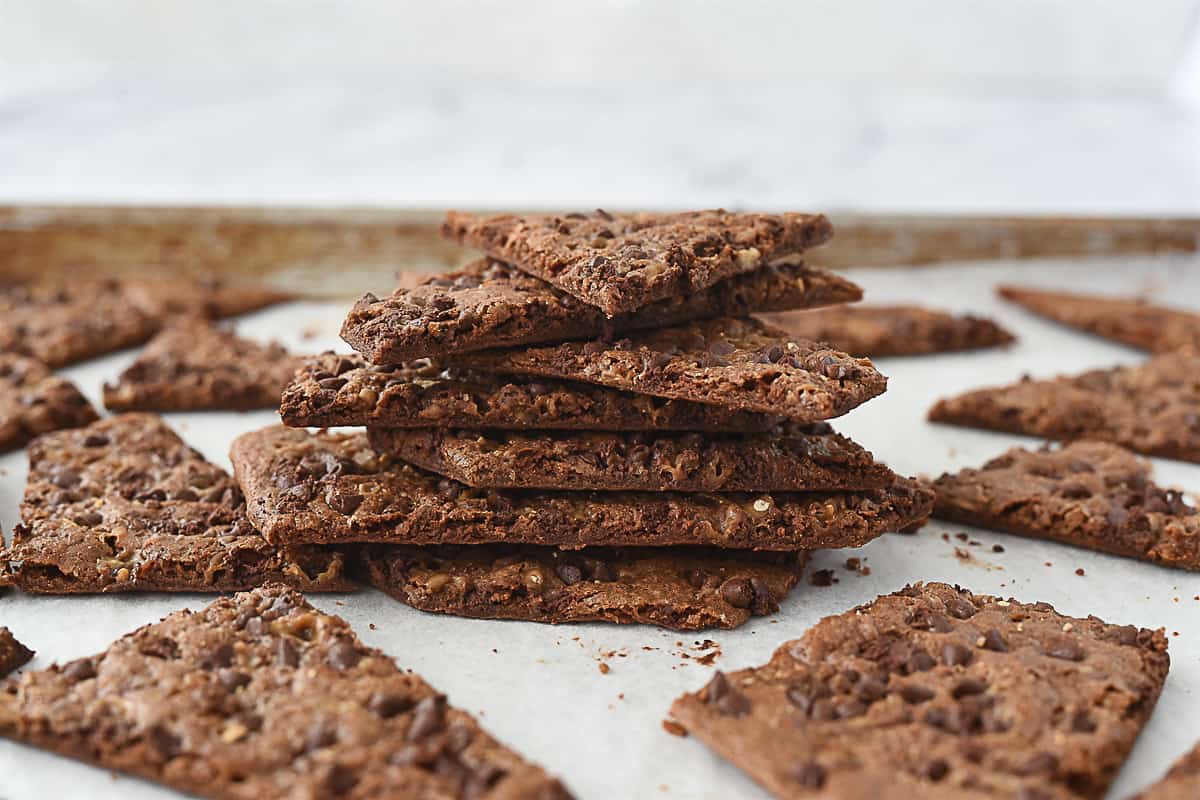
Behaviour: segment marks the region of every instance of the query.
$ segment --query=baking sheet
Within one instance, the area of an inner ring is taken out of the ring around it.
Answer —
[[[767,796],[738,771],[715,757],[695,740],[669,736],[659,725],[674,697],[704,684],[715,668],[730,670],[764,662],[779,643],[797,636],[819,619],[920,579],[949,581],[980,591],[1050,602],[1062,612],[1168,630],[1173,665],[1160,704],[1110,796],[1124,797],[1159,776],[1199,736],[1200,645],[1193,622],[1200,614],[1200,576],[1051,544],[971,529],[976,548],[952,538],[965,528],[933,522],[915,536],[889,535],[859,550],[820,553],[810,569],[833,568],[840,582],[828,588],[801,585],[775,617],[755,619],[737,631],[682,634],[652,628],[475,621],[416,612],[370,589],[351,596],[315,596],[316,606],[347,618],[367,643],[381,648],[449,694],[453,703],[478,714],[484,725],[514,748],[563,777],[580,798],[761,798]],[[928,424],[923,415],[937,396],[1015,379],[1026,372],[1038,377],[1142,360],[1140,353],[1049,324],[993,298],[991,286],[1005,279],[1053,287],[1081,286],[1099,291],[1143,292],[1172,303],[1200,309],[1200,261],[1191,256],[1091,261],[1002,262],[909,269],[847,271],[875,302],[919,301],[949,309],[993,314],[1021,337],[1012,349],[909,359],[879,359],[880,368],[891,378],[888,392],[837,422],[837,426],[904,473],[929,474],[981,463],[1023,438]],[[182,607],[200,608],[206,596],[33,597],[11,592],[0,598],[0,621],[39,653],[31,669],[100,651],[117,636]],[[176,796],[170,791],[0,740],[0,799],[39,800],[46,797],[147,799]],[[298,352],[345,348],[336,337],[346,303],[300,303],[265,311],[239,320],[238,330],[255,338],[277,338]],[[276,421],[272,412],[167,415],[180,434],[212,460],[228,467],[227,448],[237,434]],[[0,523],[11,532],[26,472],[23,452],[0,457]],[[135,355],[129,351],[64,370],[97,403],[102,380],[115,376]],[[1192,493],[1200,492],[1200,466],[1155,460],[1157,480]],[[714,666],[697,663],[705,638],[719,644]],[[867,577],[843,569],[848,556],[861,557],[872,570]],[[955,556],[956,546],[973,554],[968,562]]]

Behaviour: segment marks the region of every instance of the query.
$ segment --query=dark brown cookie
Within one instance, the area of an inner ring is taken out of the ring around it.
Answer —
[[[1173,764],[1167,774],[1158,782],[1139,793],[1129,800],[1194,800],[1200,796],[1200,745],[1198,745]]]
[[[599,432],[515,433],[433,429],[368,429],[373,448],[475,488],[515,488],[564,490],[726,492],[855,490],[888,487],[897,479],[890,469],[876,462],[868,451],[819,422],[811,426],[786,426],[758,436],[648,433],[605,433]]]
[[[752,319],[724,318],[635,334],[614,343],[600,341],[563,343],[559,345],[462,354],[455,364],[485,371],[583,381],[623,390],[753,412],[782,415],[801,423],[837,417],[886,390],[886,379],[867,358],[855,358],[813,342],[791,339],[786,333]]]
[[[900,479],[887,489],[849,493],[709,494],[515,491],[475,490],[372,451],[365,435],[312,434],[296,429],[275,426],[238,437],[230,453],[253,522],[271,542],[291,543],[374,542],[421,545],[446,544],[522,543],[576,548],[598,546],[710,545],[735,549],[800,550],[861,545],[885,532],[911,528],[924,522],[932,505],[932,493],[909,479]]]
[[[1187,347],[1200,348],[1200,314],[1154,304],[1140,298],[1080,294],[1002,285],[996,289],[1000,296],[1053,321],[1145,350],[1156,352],[1168,352]]]
[[[564,430],[764,432],[781,423],[782,417],[728,410],[721,407],[634,394],[583,383],[515,377],[452,369],[420,360],[404,367],[375,367],[366,365],[360,357],[327,353],[308,360],[283,393],[280,413],[285,424],[295,427],[371,426],[416,428],[437,427],[508,430]]]
[[[972,315],[955,315],[943,311],[916,306],[868,306],[766,314],[762,316],[768,323],[778,326],[796,338],[822,342],[847,353],[873,357],[929,354],[1001,346],[1013,342],[1015,337],[992,320]]]
[[[29,446],[29,476],[21,511],[23,523],[14,529],[14,541],[0,565],[13,583],[28,592],[62,594],[134,591],[232,591],[257,586],[269,581],[282,581],[307,591],[346,591],[353,587],[343,576],[343,557],[338,551],[317,547],[269,545],[247,520],[242,495],[229,475],[186,445],[160,418],[147,414],[128,414],[109,418],[82,429],[46,434]]]
[[[1094,370],[1077,375],[1037,381],[1026,379],[1009,386],[981,389],[937,402],[928,415],[932,421],[1038,436],[1063,442],[1084,438],[1114,442],[1141,453],[1200,463],[1200,354],[1177,353],[1159,356],[1143,364]]]
[[[39,361],[9,353],[0,353],[0,453],[22,447],[39,434],[88,424],[99,417],[91,404],[70,381],[55,375]]]
[[[24,674],[0,687],[0,735],[113,770],[127,772],[193,795],[224,800],[282,800],[286,798],[436,798],[448,800],[564,800],[571,796],[558,781],[488,735],[469,714],[448,704],[444,695],[380,651],[364,646],[344,619],[317,611],[297,592],[275,585],[219,599],[198,612],[179,611],[116,640],[104,653]]]
[[[484,258],[455,273],[431,277],[414,288],[400,289],[382,300],[370,294],[355,304],[342,327],[342,337],[373,364],[401,364],[416,359],[500,347],[591,338],[721,316],[744,316],[753,312],[804,308],[851,301],[861,298],[860,287],[827,272],[799,265],[768,267],[723,281],[709,289],[652,303],[643,308],[609,318],[604,313],[551,285],[500,262]]]
[[[671,713],[692,734],[745,771],[779,798],[836,798],[840,800],[1101,799],[1155,705],[1169,667],[1164,633],[1063,616],[1046,603],[1027,604],[981,595],[940,583],[918,584],[817,624],[798,640],[782,645],[765,666],[715,676],[704,689],[676,700]]]
[[[34,652],[25,646],[15,638],[9,629],[5,627],[0,627],[0,678],[3,678],[18,668],[29,662],[34,657]],[[0,550],[0,555],[4,551]]]
[[[932,484],[936,493],[935,516],[961,523],[1055,541],[1185,569],[1200,570],[1200,512],[1183,502],[1180,492],[1159,487],[1150,480],[1151,465],[1119,446],[1101,442],[1081,441],[1056,449],[1029,450],[1014,448],[978,469],[965,469],[955,474],[944,474]]]
[[[253,288],[223,289],[214,283],[182,281],[86,280],[62,286],[42,285],[0,287],[0,351],[28,355],[54,368],[143,343],[152,337],[170,317],[184,315],[227,316],[278,302],[286,296]]]
[[[612,316],[638,309],[655,301],[699,292],[721,281],[796,256],[805,249],[821,244],[832,236],[832,226],[822,214],[739,214],[718,210],[657,214],[609,214],[599,209],[591,215],[482,217],[450,211],[442,229],[445,236],[540,278]]]
[[[104,385],[104,401],[107,408],[116,411],[246,410],[277,407],[283,390],[303,361],[276,343],[261,344],[238,337],[230,330],[214,326],[202,319],[190,318],[174,322],[156,336],[134,362],[120,374],[116,383]]]
[[[374,585],[398,600],[421,610],[475,618],[523,620],[550,623],[602,622],[655,625],[676,630],[738,627],[754,615],[775,614],[781,601],[797,583],[808,554],[739,551],[704,548],[588,548],[578,552],[546,547],[507,545],[415,547],[396,545],[369,545],[362,552]]]

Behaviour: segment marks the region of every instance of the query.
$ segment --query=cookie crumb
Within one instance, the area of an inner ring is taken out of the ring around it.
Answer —
[[[687,730],[680,724],[672,720],[663,719],[661,724],[664,730],[668,733],[674,736],[685,738],[688,736]]]
[[[827,587],[839,582],[837,578],[834,574],[832,570],[826,569],[821,569],[813,572],[810,576],[810,584],[815,587]]]
[[[1082,568],[1078,568],[1074,571],[1076,576],[1083,576],[1086,574],[1084,569]]]
[[[610,672],[610,668],[608,664],[604,662],[600,662],[598,665],[598,668],[601,674],[607,674]]]
[[[992,547],[992,551],[995,553],[1001,553],[1005,552],[1005,548],[999,544],[994,544]]]

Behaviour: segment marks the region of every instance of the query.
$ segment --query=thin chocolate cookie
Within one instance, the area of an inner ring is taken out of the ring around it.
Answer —
[[[1080,441],[1055,450],[1045,448],[1034,452],[1016,447],[976,469],[965,469],[955,474],[944,474],[932,484],[937,495],[934,516],[961,523],[1054,541],[1185,569],[1200,570],[1200,512],[1185,503],[1178,491],[1160,488],[1150,480],[1151,464],[1120,447],[1104,442]]]
[[[928,414],[932,421],[1031,435],[1062,441],[1086,438],[1113,442],[1140,453],[1200,463],[1200,355],[1183,352],[1158,356],[1142,365],[1093,370],[1074,376],[1063,376],[1046,380],[1025,379],[1010,386],[981,389],[938,402]]]
[[[105,383],[103,391],[106,408],[115,411],[134,411],[248,410],[277,407],[283,390],[303,361],[277,343],[261,344],[237,336],[234,332],[195,318],[187,318],[171,324],[154,338],[136,360],[120,374],[115,384]]]
[[[1129,800],[1194,800],[1200,796],[1200,743],[1198,745],[1175,762],[1165,776],[1158,782],[1139,793]]]
[[[635,334],[615,342],[595,341],[463,354],[456,359],[456,365],[505,374],[530,375],[593,383],[623,390],[753,412],[782,415],[801,423],[837,417],[886,390],[886,379],[867,358],[856,358],[813,342],[791,339],[786,333],[752,319],[722,318]]]
[[[767,665],[728,674],[718,672],[705,688],[676,700],[671,713],[690,733],[742,769],[779,798],[836,798],[840,800],[969,800],[1102,798],[1153,709],[1170,666],[1165,633],[1061,615],[1046,603],[1028,604],[981,595],[940,583],[918,584],[819,623],[800,639],[781,645]]]
[[[45,434],[29,447],[29,478],[12,547],[0,554],[0,572],[7,572],[10,582],[28,592],[59,594],[137,591],[200,592],[235,591],[278,580],[308,591],[347,591],[353,586],[343,575],[343,554],[327,548],[299,546],[282,548],[268,544],[247,519],[241,492],[229,475],[186,445],[159,417],[147,414],[128,414],[109,418],[82,429]]]
[[[470,714],[448,705],[445,696],[381,651],[364,646],[344,619],[317,611],[296,591],[273,585],[217,600],[199,612],[179,611],[116,640],[105,652],[23,675],[0,686],[0,735],[69,757],[141,777],[190,794],[222,800],[282,800],[286,798],[436,798],[448,800],[561,800],[571,797],[561,783],[487,734]]]
[[[466,370],[448,369],[422,360],[403,367],[372,367],[358,357],[327,353],[308,360],[283,393],[280,414],[285,424],[296,427],[374,426],[396,428],[457,427],[470,429],[543,430],[765,432],[782,422],[782,417],[726,409],[716,406],[635,394],[583,383],[495,375]]]
[[[1156,352],[1168,352],[1187,347],[1200,348],[1200,314],[1155,304],[1140,298],[1069,293],[1011,286],[1001,286],[996,289],[1000,296],[1050,320],[1141,349]]]
[[[25,646],[15,638],[9,629],[5,627],[0,627],[0,678],[2,678],[30,661],[34,657],[34,652]]]
[[[212,282],[122,280],[86,280],[64,285],[14,285],[0,288],[0,351],[30,356],[52,367],[65,365],[144,343],[158,331],[169,318],[188,315],[227,316],[278,302],[287,297],[276,292],[255,290],[252,286],[226,290]]]
[[[748,273],[780,261],[793,259],[804,250],[823,243],[832,236],[832,227],[824,215],[732,213],[720,210],[651,214],[612,214],[599,210],[589,215],[574,214],[519,217],[511,214],[485,217],[450,211],[442,228],[443,235],[544,280],[612,316],[641,308],[655,301],[696,293],[732,276]]]
[[[757,436],[648,433],[563,432],[551,433],[508,433],[497,431],[427,429],[368,429],[373,448],[475,488],[515,488],[564,490],[726,492],[859,490],[891,486],[896,475],[859,445],[833,431],[826,423],[809,426],[787,425]]]
[[[97,411],[72,382],[55,375],[39,361],[9,353],[0,353],[0,453],[22,447],[41,433],[86,425],[98,419]]]
[[[910,479],[900,479],[886,489],[847,493],[714,494],[513,491],[475,490],[374,452],[364,435],[315,434],[278,426],[243,435],[234,441],[230,457],[246,498],[249,517],[270,541],[280,543],[375,542],[412,545],[511,543],[550,545],[573,549],[590,546],[710,545],[735,549],[798,550],[858,546],[886,532],[912,528],[925,522],[932,504],[932,493]]]
[[[553,623],[601,622],[655,625],[675,630],[730,629],[745,623],[752,615],[775,614],[783,598],[797,584],[808,554],[720,550],[711,548],[592,548],[572,552],[549,547],[507,545],[416,547],[397,545],[369,545],[362,553],[373,585],[400,601],[421,610],[475,618],[508,619]]]
[[[431,277],[414,288],[400,289],[383,299],[368,295],[354,305],[343,326],[342,337],[373,364],[401,364],[416,359],[500,347],[591,338],[721,316],[744,316],[756,311],[779,311],[848,302],[861,298],[861,288],[828,272],[799,265],[768,266],[721,282],[708,289],[651,303],[643,308],[609,318],[597,308],[501,262],[483,258],[458,272]]]
[[[995,347],[1012,343],[1016,338],[991,319],[970,315],[955,315],[943,311],[916,306],[873,306],[869,305],[761,315],[764,320],[783,329],[796,338],[822,342],[847,353],[872,357],[918,355]]]

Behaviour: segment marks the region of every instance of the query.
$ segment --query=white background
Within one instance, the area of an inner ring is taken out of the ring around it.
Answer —
[[[756,618],[738,631],[680,634],[642,626],[564,625],[475,621],[416,612],[372,590],[343,598],[313,597],[317,606],[348,618],[363,638],[417,671],[519,751],[562,776],[580,798],[763,798],[751,782],[694,741],[666,735],[659,725],[674,697],[702,686],[713,670],[680,657],[680,651],[696,654],[693,643],[711,637],[723,650],[715,668],[730,670],[764,662],[777,645],[801,634],[818,620],[920,579],[956,582],[979,591],[1050,602],[1064,613],[1168,630],[1172,668],[1157,710],[1110,796],[1121,799],[1154,779],[1195,741],[1200,679],[1200,640],[1195,621],[1200,613],[1200,576],[1053,544],[973,530],[975,561],[962,563],[953,552],[964,543],[940,538],[965,529],[934,522],[915,536],[888,535],[859,550],[818,554],[812,568],[834,568],[841,582],[827,589],[801,585],[773,618]],[[921,301],[944,308],[992,313],[1021,337],[1013,349],[879,361],[890,380],[888,392],[834,423],[900,472],[929,475],[982,463],[1022,438],[929,424],[923,415],[937,397],[979,386],[1015,380],[1025,371],[1040,376],[1140,360],[1137,352],[1055,327],[993,298],[990,287],[1018,272],[1030,283],[1051,286],[1088,285],[1100,291],[1146,292],[1200,309],[1200,262],[1190,258],[1110,265],[1041,262],[851,273],[873,299]],[[118,635],[185,605],[195,608],[207,601],[199,596],[84,597],[58,598],[11,594],[0,599],[0,620],[40,653],[32,668],[100,651]],[[0,796],[8,800],[40,800],[47,797],[140,799],[174,796],[170,792],[0,741]],[[345,304],[280,307],[242,320],[239,329],[258,338],[277,337],[301,353],[334,346]],[[272,412],[168,415],[181,434],[216,462],[228,467],[227,446],[237,434],[275,421]],[[0,459],[0,525],[11,531],[24,481],[24,455],[16,452]],[[103,379],[113,377],[133,356],[127,352],[66,370],[95,399]],[[1159,460],[1155,464],[1159,483],[1200,492],[1200,466]],[[865,558],[872,575],[862,578],[841,566],[850,554]],[[304,342],[299,335],[305,329],[320,330],[320,338]],[[607,676],[598,672],[601,659],[611,666]],[[1005,553],[992,553],[993,543],[1003,543]]]

